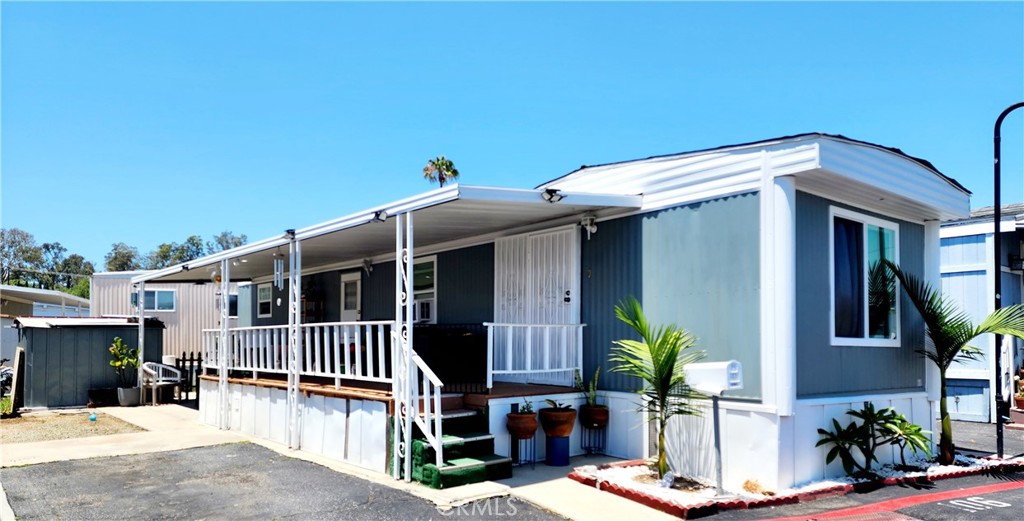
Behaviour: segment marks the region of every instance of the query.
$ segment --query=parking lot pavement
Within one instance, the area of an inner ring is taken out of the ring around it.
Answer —
[[[287,457],[248,442],[166,452],[65,461],[3,469],[3,489],[18,520],[47,519],[86,520],[151,519],[212,519],[390,520],[423,519],[480,519],[553,520],[562,518],[517,499],[503,497],[480,501],[447,511],[438,510],[429,502],[402,491],[336,472],[316,464]]]

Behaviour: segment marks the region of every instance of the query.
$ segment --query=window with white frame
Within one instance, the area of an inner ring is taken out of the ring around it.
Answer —
[[[436,268],[437,264],[435,255],[415,262],[413,268],[413,294],[415,313],[415,322],[436,324]]]
[[[831,284],[831,345],[899,347],[899,283],[881,261],[899,262],[899,224],[832,206],[830,210]]]
[[[261,284],[257,286],[257,317],[260,318],[272,317],[272,302],[273,296],[272,285],[268,283],[269,284]]]
[[[171,312],[175,311],[175,290],[146,290],[144,297],[144,311],[152,311]],[[138,303],[138,297],[137,293],[132,293],[131,301],[133,306],[137,307]]]

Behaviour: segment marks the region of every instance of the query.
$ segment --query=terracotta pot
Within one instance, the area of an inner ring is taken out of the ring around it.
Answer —
[[[1015,396],[1014,399],[1015,408],[1020,410],[1024,410],[1024,397]]]
[[[603,405],[589,405],[585,404],[580,407],[580,423],[584,428],[593,429],[600,429],[607,426],[609,419],[609,410],[607,406]]]
[[[537,418],[535,413],[508,413],[506,425],[507,429],[514,439],[519,440],[529,439],[533,438],[538,426]]]
[[[549,437],[568,437],[571,433],[574,427],[577,413],[575,409],[562,409],[549,407],[540,409],[539,413],[540,421],[545,433]]]

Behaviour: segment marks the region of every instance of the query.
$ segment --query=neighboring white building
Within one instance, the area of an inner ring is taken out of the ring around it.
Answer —
[[[90,301],[86,299],[58,291],[7,285],[1,285],[0,290],[0,335],[0,358],[13,359],[14,351],[18,341],[17,331],[13,327],[13,319],[17,317],[31,316],[42,317],[78,317],[89,316]]]
[[[161,320],[165,325],[163,354],[180,356],[184,353],[200,352],[201,330],[218,328],[219,285],[212,283],[204,284],[186,283],[146,284],[145,315]],[[136,316],[137,311],[131,278],[148,272],[144,271],[96,272],[91,279],[91,317]],[[237,313],[237,302],[231,306],[232,327]],[[237,295],[237,287],[232,284],[231,291],[232,298]]]
[[[941,228],[941,257],[942,291],[948,296],[956,300],[974,323],[978,323],[994,309],[994,253],[993,226],[994,206],[972,210],[970,217],[944,223]],[[987,335],[974,345],[984,350],[984,358],[954,365],[948,371],[949,408],[952,419],[985,422],[995,422],[995,393],[991,392],[995,385],[995,341],[993,336]],[[1024,253],[1024,202],[1003,206],[1000,230],[1003,258],[1001,264],[1002,305],[1024,303],[1024,279],[1020,263]],[[1024,342],[1009,337],[1004,350],[1003,369],[1004,396],[1010,397],[1012,388],[1009,379],[1024,361]]]

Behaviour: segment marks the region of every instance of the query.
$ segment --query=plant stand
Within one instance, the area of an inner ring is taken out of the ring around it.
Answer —
[[[606,427],[594,429],[583,427],[581,439],[581,447],[586,453],[586,455],[603,454],[606,448],[607,432]]]
[[[523,466],[529,462],[531,469],[535,468],[536,456],[536,437],[520,439],[510,436],[511,441],[510,446],[510,450],[513,461],[513,466]]]
[[[564,467],[569,466],[569,437],[549,437],[546,438],[546,465],[553,466]]]

